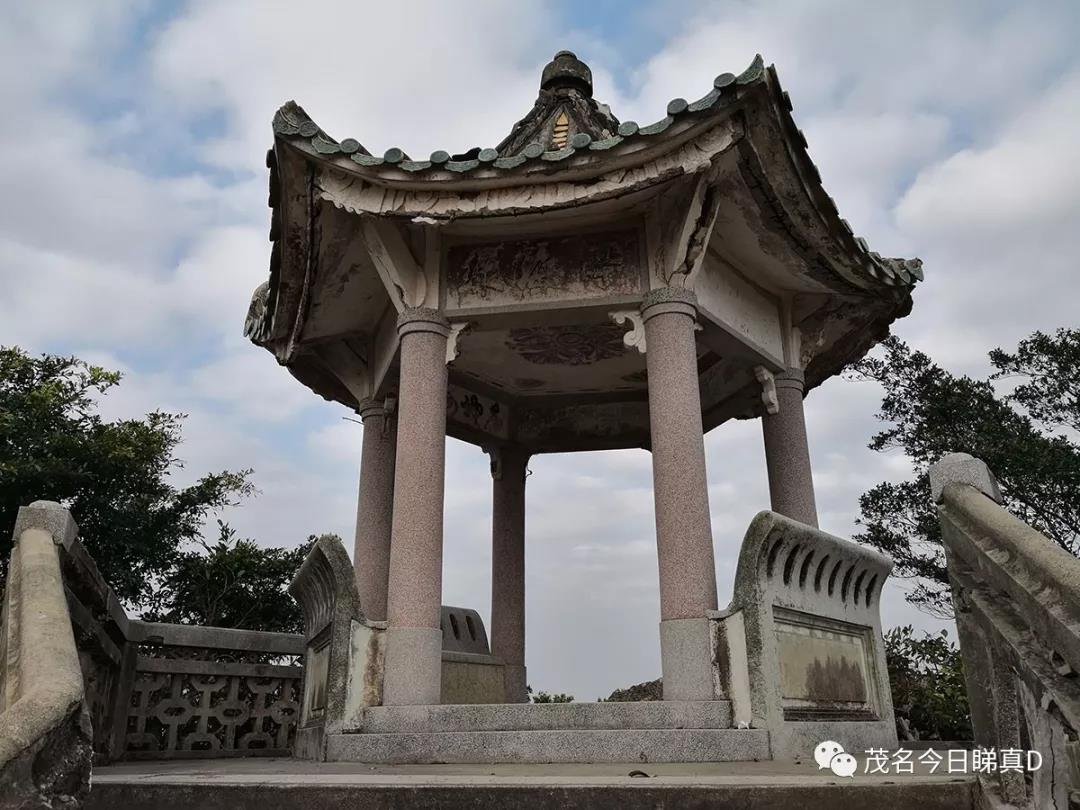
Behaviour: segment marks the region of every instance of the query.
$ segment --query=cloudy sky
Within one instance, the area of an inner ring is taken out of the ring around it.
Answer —
[[[884,255],[922,257],[927,275],[897,333],[954,371],[982,373],[990,347],[1011,345],[1033,329],[1076,324],[1080,292],[1075,259],[1080,241],[1080,6],[1074,3],[656,2],[371,3],[373,2],[7,3],[0,15],[0,92],[8,123],[0,131],[0,343],[80,356],[125,372],[125,382],[101,404],[107,416],[135,416],[157,407],[188,413],[181,482],[216,469],[253,467],[260,494],[226,516],[240,532],[269,545],[293,545],[315,532],[353,536],[361,429],[344,409],[319,400],[240,335],[250,293],[268,274],[265,152],[275,108],[294,98],[334,137],[356,137],[374,154],[396,145],[415,155],[494,145],[533,102],[542,65],[559,49],[571,48],[592,65],[597,93],[621,119],[658,120],[670,98],[703,96],[717,73],[742,70],[757,51],[776,65],[824,180],[844,216]],[[643,450],[536,458],[527,493],[528,678],[533,686],[590,699],[659,674],[657,578],[649,458]],[[810,394],[807,412],[822,528],[843,536],[852,533],[859,494],[877,481],[905,477],[906,460],[868,451],[879,393],[870,385],[835,379]],[[485,455],[451,439],[448,450],[444,602],[490,610],[490,483]],[[753,422],[723,425],[706,438],[719,591],[727,600],[742,532],[768,500],[759,425]],[[936,625],[904,604],[902,583],[893,583],[884,606],[885,624]]]

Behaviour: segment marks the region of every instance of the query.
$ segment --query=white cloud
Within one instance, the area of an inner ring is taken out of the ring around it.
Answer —
[[[1080,127],[1080,70],[1066,75],[1034,100],[990,142],[964,149],[924,169],[896,207],[901,226],[925,234],[966,236],[974,234],[997,243],[1010,240],[1016,232],[1043,231],[1045,227],[1065,224],[1073,229],[1080,206],[1080,140],[1075,136]]]
[[[226,132],[207,146],[206,156],[221,165],[261,170],[262,155],[270,143],[270,117],[285,100],[296,99],[332,136],[357,138],[377,155],[394,145],[420,157],[440,148],[459,152],[476,145],[494,145],[532,105],[540,66],[551,55],[539,48],[551,11],[540,2],[516,3],[512,15],[501,2],[482,2],[465,9],[456,3],[420,2],[377,6],[335,1],[300,14],[293,3],[199,2],[164,32],[154,50],[154,75],[169,98],[194,116],[218,107],[226,112]]]

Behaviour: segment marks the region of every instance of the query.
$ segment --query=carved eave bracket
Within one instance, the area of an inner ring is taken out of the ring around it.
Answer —
[[[647,238],[649,243],[651,273],[654,287],[665,286],[692,289],[701,270],[720,207],[721,196],[717,187],[717,169],[708,161],[697,168],[697,176],[692,188],[683,186],[681,190],[658,196],[646,217]]]
[[[364,216],[362,223],[362,232],[376,270],[397,310],[414,307],[436,307],[438,296],[438,232],[430,227],[425,230],[425,257],[423,262],[419,262],[412,253],[401,230],[395,223]]]
[[[779,406],[774,375],[766,367],[758,365],[753,368],[754,375],[762,387],[761,399],[767,414],[774,415],[779,413]]]
[[[488,455],[490,459],[490,473],[493,480],[500,480],[503,475],[503,453],[501,448],[497,446],[487,446],[482,448],[484,453]]]
[[[341,383],[361,406],[372,401],[375,391],[374,379],[370,368],[365,359],[359,356],[343,342],[339,341],[315,347],[314,353],[321,365]]]
[[[457,357],[459,352],[459,336],[470,326],[469,322],[455,322],[450,324],[450,332],[447,339],[446,354],[446,364],[453,362]]]
[[[646,351],[646,340],[643,320],[639,310],[618,310],[610,313],[610,318],[618,325],[625,325],[628,321],[632,328],[623,335],[623,341],[626,348],[635,349],[644,355]]]
[[[715,172],[710,171],[702,174],[696,185],[683,229],[683,238],[680,242],[677,254],[677,263],[668,282],[671,286],[682,286],[691,290],[703,265],[707,247],[713,231],[719,208],[721,196],[715,184]]]

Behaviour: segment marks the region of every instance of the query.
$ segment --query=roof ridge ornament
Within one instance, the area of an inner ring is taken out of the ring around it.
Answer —
[[[570,154],[579,149],[586,149],[595,141],[604,141],[616,136],[619,124],[607,104],[601,104],[594,99],[591,69],[571,51],[564,50],[557,53],[543,69],[537,98],[528,114],[515,124],[511,131],[496,149],[503,158],[519,156],[531,144],[538,143],[542,154],[547,151]]]
[[[585,96],[591,99],[593,94],[592,74],[591,69],[572,52],[568,50],[561,50],[553,58],[543,69],[540,86],[541,90],[556,90],[573,88],[578,90]]]

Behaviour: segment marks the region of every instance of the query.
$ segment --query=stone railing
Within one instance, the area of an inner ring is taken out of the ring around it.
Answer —
[[[210,756],[291,756],[300,702],[303,643],[299,635],[139,622],[131,621],[128,643],[135,648],[134,676],[124,684],[128,699],[118,702],[118,716],[125,724],[123,759],[153,759]]]
[[[88,792],[91,761],[91,731],[87,700],[72,624],[68,617],[58,548],[75,537],[75,528],[69,514],[55,503],[37,502],[19,511],[5,593],[0,638],[0,795],[3,806],[60,807],[76,805]]]
[[[747,530],[740,553],[730,608],[712,615],[712,656],[717,666],[717,693],[732,700],[735,724],[770,730],[774,758],[803,755],[822,740],[835,740],[851,751],[876,747],[895,748],[897,741],[880,621],[879,598],[893,562],[872,550],[769,511],[758,514]]]
[[[930,481],[941,524],[976,744],[1000,752],[1005,749],[1038,751],[1042,766],[1030,771],[1000,769],[994,779],[984,778],[984,787],[994,798],[1016,807],[1063,809],[1080,805],[1080,593],[1080,561],[1004,509],[996,480],[983,462],[965,454],[950,454],[930,468]]]
[[[20,511],[12,572],[23,562],[19,549],[38,523],[51,529],[60,588],[57,609],[46,618],[49,627],[66,627],[76,649],[79,695],[91,728],[95,761],[241,756],[291,756],[295,739],[303,672],[303,635],[145,622],[130,619],[77,537],[77,529],[66,510],[54,504],[35,504]],[[20,586],[13,573],[6,594],[4,630],[8,650],[12,650],[12,639],[25,632],[16,618],[27,610],[27,598],[45,598]],[[0,678],[8,695],[16,694],[10,684],[26,664],[10,653],[0,660]],[[50,664],[40,682],[47,686],[64,673],[51,663],[58,653],[48,652]]]

